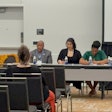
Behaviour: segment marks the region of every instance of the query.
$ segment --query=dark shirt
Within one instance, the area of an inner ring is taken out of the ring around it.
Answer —
[[[74,53],[72,57],[68,57],[68,63],[71,64],[78,64],[81,57],[81,53],[77,50],[74,50]],[[64,60],[65,59],[65,55],[66,57],[68,53],[68,49],[62,49],[59,54],[58,59],[59,60]]]
[[[9,77],[13,75],[13,73],[41,73],[40,69],[36,66],[27,67],[21,68],[16,66],[13,66],[9,67],[6,71],[6,76],[8,77],[9,75]],[[42,78],[43,87],[44,99],[45,100],[48,98],[49,94],[49,90],[45,80],[43,76]]]
[[[43,64],[44,63],[52,63],[52,58],[51,51],[47,50],[48,49],[43,49],[41,53],[38,52],[36,48],[35,50],[34,50],[30,52],[31,56],[31,57],[30,61],[33,62],[33,57],[36,56],[36,61],[41,60]]]

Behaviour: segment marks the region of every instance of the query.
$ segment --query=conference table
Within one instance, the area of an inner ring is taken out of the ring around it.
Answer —
[[[74,80],[80,81],[84,80],[85,81],[89,80],[96,81],[112,81],[112,66],[106,64],[104,65],[89,65],[73,64],[68,64],[64,65],[54,64],[42,64],[41,67],[54,67],[52,68],[59,67],[64,67],[65,73],[65,79],[69,81]]]
[[[112,66],[108,65],[109,64],[101,65],[95,65],[93,64],[89,65],[73,64],[67,64],[63,65],[55,64],[43,64],[40,66],[45,67],[64,67],[65,73],[65,80],[70,81],[76,80],[77,81],[99,81],[103,82],[101,84],[101,99],[105,98],[104,97],[104,92],[105,88],[104,81],[112,81]]]
[[[76,81],[74,80],[79,81],[100,81],[102,82],[101,91],[101,96],[102,100],[104,98],[104,94],[105,86],[103,84],[104,81],[112,81],[112,66],[107,64],[103,65],[92,65],[94,64],[89,65],[73,64],[42,64],[40,65],[36,65],[40,67],[40,68],[43,67],[49,68],[53,67],[51,68],[63,67],[65,72],[65,80],[70,81]],[[0,73],[4,71],[4,69],[5,71],[7,67],[3,67],[5,68],[0,68]],[[7,65],[10,66],[10,64]]]

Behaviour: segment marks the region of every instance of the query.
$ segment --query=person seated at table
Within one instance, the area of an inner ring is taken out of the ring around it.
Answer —
[[[30,55],[29,49],[24,45],[23,45],[19,48],[18,52],[19,62],[16,66],[9,67],[6,72],[6,76],[12,76],[14,72],[15,73],[41,73],[40,69],[36,66],[34,65],[31,66],[29,63]],[[55,109],[55,97],[54,93],[50,90],[49,90],[44,78],[42,76],[43,89],[44,89],[43,93],[44,91],[44,98],[45,102],[48,102],[50,104],[51,108],[51,112],[56,112]]]
[[[99,48],[101,45],[99,41],[94,41],[91,47],[91,51],[89,51],[85,52],[81,59],[80,60],[80,64],[89,65],[90,64],[89,59],[90,55],[92,59],[92,63],[94,64],[103,65],[101,64],[106,64],[108,62],[107,57],[103,50],[99,50]],[[91,95],[95,95],[96,94],[96,90],[95,89],[98,83],[98,81],[94,81],[94,84],[92,85],[91,81],[86,81],[86,82],[90,88],[91,90],[89,93],[90,97]]]
[[[65,64],[65,58],[69,59],[68,60],[68,62],[66,63],[71,64],[79,64],[79,61],[81,57],[81,55],[80,51],[76,50],[76,44],[73,38],[68,38],[66,42],[66,46],[67,48],[61,50],[60,52],[57,60],[58,64]],[[73,87],[74,86],[79,89],[81,89],[81,82],[83,81],[67,81],[67,83],[73,83]]]
[[[41,40],[37,42],[37,49],[34,50],[30,52],[31,56],[30,60],[31,58],[31,62],[33,62],[33,58],[35,55],[37,62],[39,60],[43,63],[52,63],[52,58],[51,51],[50,51],[46,49],[44,49],[44,42]]]

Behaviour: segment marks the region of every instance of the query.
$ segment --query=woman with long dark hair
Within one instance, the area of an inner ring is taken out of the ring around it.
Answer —
[[[81,55],[80,50],[79,52],[76,48],[76,44],[73,38],[68,38],[66,42],[66,46],[67,48],[61,50],[60,52],[57,60],[58,64],[64,64],[66,60],[67,57],[68,62],[66,63],[71,64],[79,64],[79,61],[81,57]],[[74,86],[79,89],[81,89],[81,81],[68,81],[66,82],[73,83],[73,87]]]

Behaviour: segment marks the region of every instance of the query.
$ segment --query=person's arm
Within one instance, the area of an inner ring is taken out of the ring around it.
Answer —
[[[98,65],[102,64],[100,65],[104,64],[107,64],[108,63],[108,59],[103,59],[105,60],[97,61],[93,60],[93,64],[100,64]]]
[[[56,61],[59,63],[57,64],[64,64],[65,62],[61,60]]]
[[[93,64],[98,64],[102,65],[103,64],[107,64],[108,62],[107,56],[106,55],[104,51],[102,50],[100,51],[101,59],[102,60],[97,61],[93,60]]]
[[[86,51],[82,57],[81,59],[80,57],[79,63],[81,64],[88,65],[89,64],[88,57],[88,52],[87,53]]]
[[[79,50],[77,54],[78,64],[82,56]]]
[[[88,65],[89,63],[90,62],[84,59],[85,58],[80,58],[79,63],[80,64]]]
[[[49,89],[47,85],[44,77],[42,75],[42,80],[43,90],[44,100],[46,100],[49,96]]]
[[[59,64],[64,64],[65,51],[66,50],[61,50],[58,57],[57,62]]]

